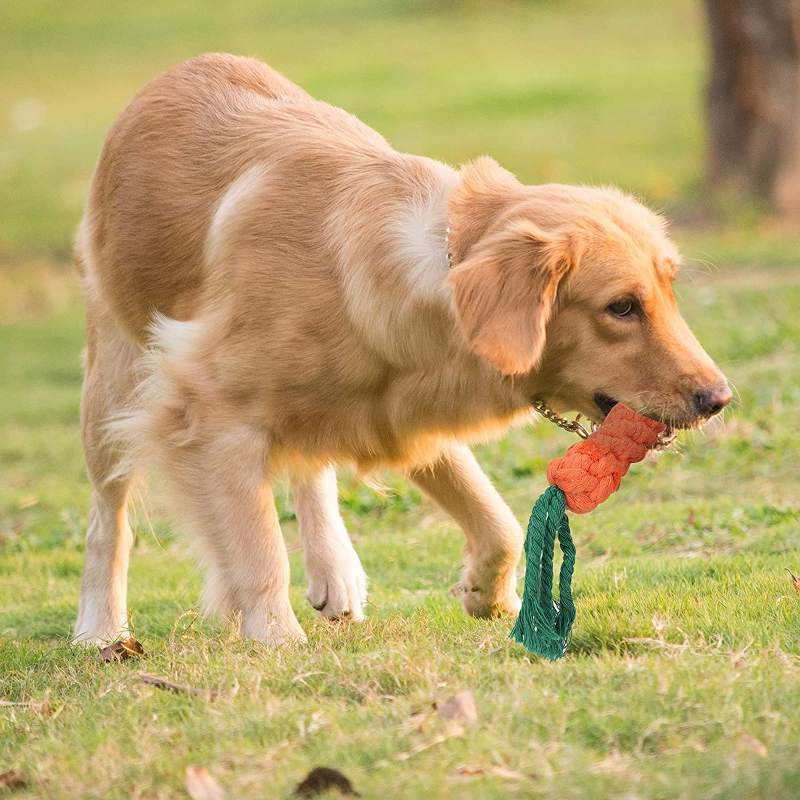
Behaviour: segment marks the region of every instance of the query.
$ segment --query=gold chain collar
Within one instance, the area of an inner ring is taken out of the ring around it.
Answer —
[[[570,420],[556,413],[542,401],[536,399],[531,405],[539,414],[554,424],[563,429],[576,434],[582,439],[587,439],[589,435],[599,427],[596,423],[590,421],[588,430],[580,421],[582,415],[578,414],[574,420]],[[666,449],[674,443],[677,437],[677,433],[669,424],[664,431],[660,434],[655,444],[649,449],[658,451]]]

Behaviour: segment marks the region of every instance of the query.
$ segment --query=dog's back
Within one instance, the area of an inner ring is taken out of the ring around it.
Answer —
[[[203,285],[206,239],[218,202],[236,178],[264,157],[262,132],[268,130],[270,109],[285,117],[293,108],[323,106],[270,67],[256,60],[212,53],[187,61],[164,73],[142,90],[112,124],[94,174],[85,213],[78,235],[77,260],[92,293],[114,312],[114,317],[130,336],[142,343],[154,311],[178,319],[187,319],[195,315]]]

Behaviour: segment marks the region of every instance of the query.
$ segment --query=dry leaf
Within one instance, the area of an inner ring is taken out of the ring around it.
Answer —
[[[749,734],[741,734],[736,741],[736,749],[740,751],[755,752],[760,758],[768,758],[768,750],[765,744],[755,737]]]
[[[797,592],[800,592],[800,577],[796,576],[787,567],[786,570],[789,574],[791,578],[793,586]]]
[[[478,720],[477,710],[474,696],[470,690],[462,690],[449,698],[440,706],[436,706],[436,711],[441,717],[461,724],[470,727],[476,724]]]
[[[97,659],[98,663],[108,663],[125,660],[144,655],[144,650],[141,644],[135,639],[131,637],[123,641],[117,641],[106,647],[100,649]]]
[[[349,779],[336,769],[325,767],[317,767],[311,771],[305,779],[294,789],[293,796],[301,798],[312,798],[318,795],[334,789],[338,790],[341,795],[360,797],[360,793],[356,791]]]
[[[139,678],[145,683],[170,692],[204,696],[211,700],[215,699],[220,696],[220,692],[203,689],[174,683],[163,678],[144,673],[139,673]]]
[[[11,790],[15,790],[25,788],[27,785],[27,781],[25,777],[21,772],[14,770],[8,770],[0,773],[0,787],[1,787]]]
[[[205,767],[187,765],[185,773],[185,783],[186,791],[193,800],[224,800],[226,794]]]

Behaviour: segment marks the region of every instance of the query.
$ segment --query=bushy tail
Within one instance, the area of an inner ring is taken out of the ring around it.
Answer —
[[[150,344],[144,351],[135,367],[139,380],[127,407],[106,422],[106,442],[118,453],[118,467],[111,479],[138,474],[151,466],[158,466],[165,445],[180,447],[188,444],[192,437],[192,413],[184,386],[183,377],[189,355],[201,331],[201,324],[197,322],[180,322],[158,315],[151,326]]]

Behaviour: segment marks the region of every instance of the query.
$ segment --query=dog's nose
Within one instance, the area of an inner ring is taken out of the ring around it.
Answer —
[[[696,411],[699,416],[710,417],[715,415],[722,411],[732,399],[732,394],[726,382],[717,386],[695,392],[693,396],[693,404]]]

